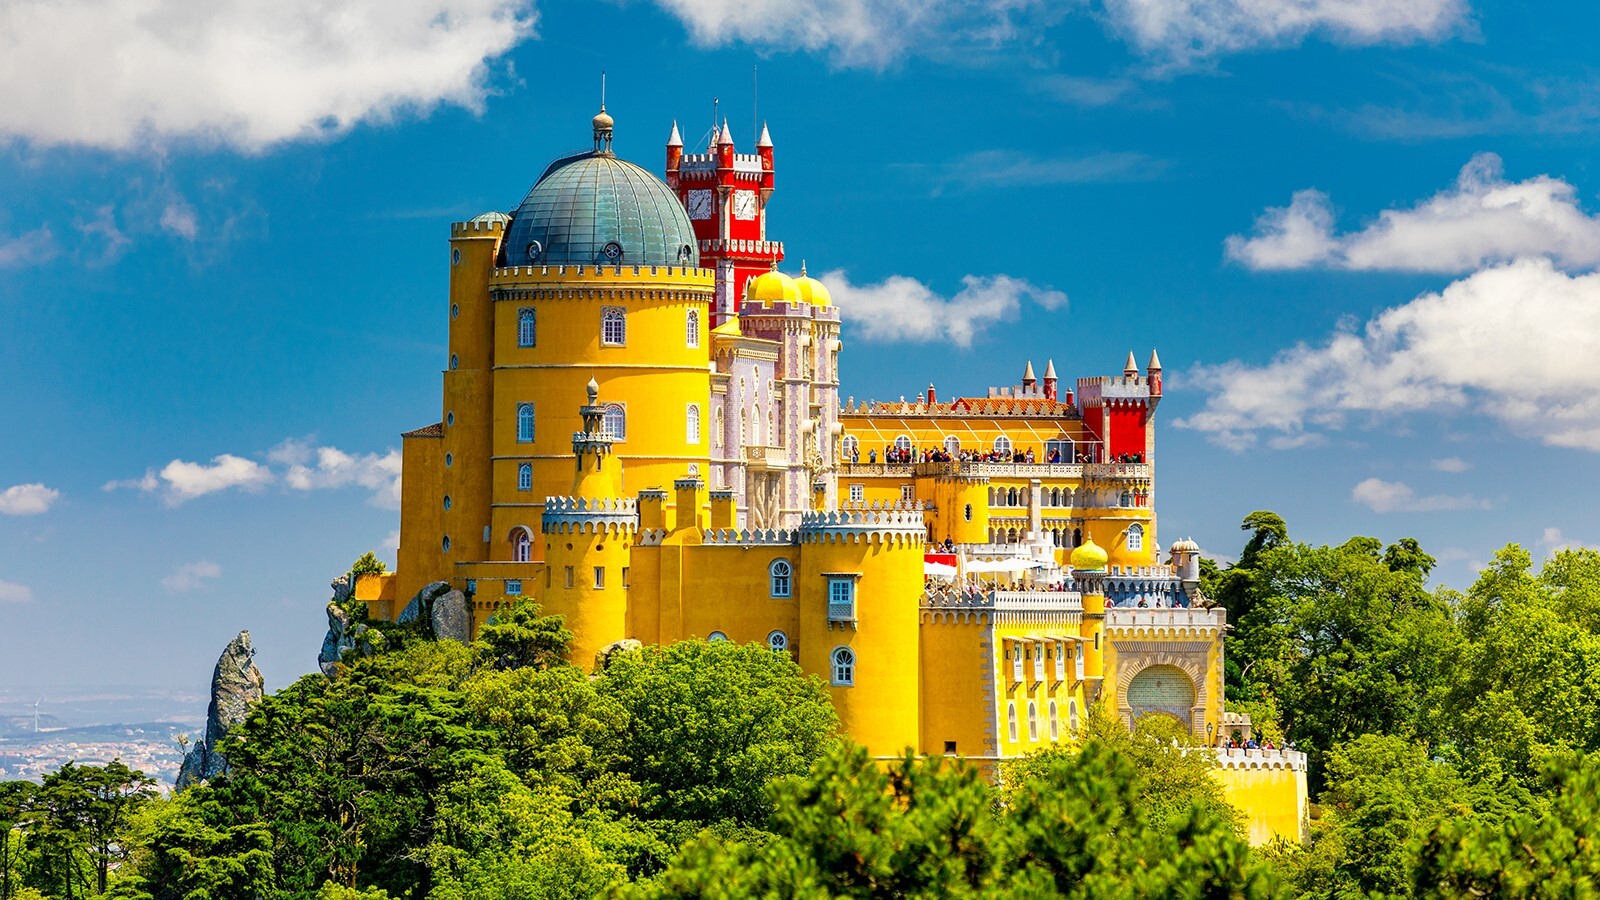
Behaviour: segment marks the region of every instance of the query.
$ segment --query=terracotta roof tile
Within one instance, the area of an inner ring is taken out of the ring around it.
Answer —
[[[442,437],[444,433],[444,426],[442,422],[438,422],[418,429],[403,433],[401,438],[436,437]]]

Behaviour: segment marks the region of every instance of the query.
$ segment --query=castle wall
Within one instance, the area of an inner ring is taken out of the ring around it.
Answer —
[[[1305,754],[1296,751],[1243,749],[1217,750],[1217,766],[1212,773],[1222,786],[1225,799],[1245,816],[1248,839],[1253,846],[1265,845],[1278,838],[1303,843],[1309,835],[1309,800]]]

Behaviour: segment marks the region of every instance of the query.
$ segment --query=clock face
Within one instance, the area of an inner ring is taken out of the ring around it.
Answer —
[[[741,220],[753,220],[756,216],[757,206],[755,193],[751,191],[736,191],[733,196],[732,211],[734,218]]]
[[[687,192],[687,210],[691,219],[702,220],[711,218],[712,212],[712,191],[708,189],[698,189]]]

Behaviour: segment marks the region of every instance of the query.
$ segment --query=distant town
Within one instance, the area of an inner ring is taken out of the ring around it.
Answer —
[[[56,689],[49,704],[37,696],[24,700],[25,692],[0,690],[0,780],[39,780],[69,761],[100,765],[118,759],[170,787],[175,781],[187,742],[202,735],[206,698],[195,693],[155,690]]]

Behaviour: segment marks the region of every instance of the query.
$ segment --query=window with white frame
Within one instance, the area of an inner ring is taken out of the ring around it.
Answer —
[[[1080,642],[1076,644],[1075,665],[1074,675],[1075,679],[1081,682],[1084,678],[1085,664],[1084,645]]]
[[[1054,657],[1055,681],[1060,682],[1065,680],[1065,658],[1068,651],[1068,644],[1056,643],[1054,646]]]
[[[521,492],[527,492],[532,490],[532,467],[531,463],[522,463],[518,465],[517,490]]]
[[[1008,704],[1007,718],[1008,720],[1008,731],[1009,739],[1013,742],[1018,741],[1018,721],[1016,704],[1012,702]]]
[[[1127,550],[1136,552],[1142,550],[1144,534],[1144,530],[1142,525],[1136,523],[1129,526],[1127,533]]]
[[[507,596],[516,596],[521,595],[523,590],[521,581],[516,579],[507,579],[504,583],[504,591]]]
[[[626,440],[627,433],[626,414],[625,406],[613,403],[606,405],[602,420],[602,428],[612,441],[620,442]]]
[[[625,310],[620,307],[602,307],[602,345],[611,346],[621,346],[626,344],[626,325]]]
[[[1040,643],[1030,644],[1030,651],[1033,663],[1033,682],[1042,684],[1046,679],[1046,665],[1047,645]]]
[[[789,642],[786,634],[782,630],[770,632],[767,638],[767,644],[770,650],[774,652],[786,652],[789,647]]]
[[[836,647],[831,655],[832,671],[831,683],[836,686],[852,686],[854,682],[854,670],[856,659],[852,650],[847,647]]]
[[[1020,684],[1024,679],[1024,655],[1026,645],[1019,642],[1012,642],[1010,646],[1010,653],[1012,664],[1012,681]]]
[[[1071,733],[1076,734],[1079,730],[1080,723],[1075,701],[1069,698],[1069,728]]]
[[[864,502],[864,484],[851,484],[849,487],[849,497],[851,502],[858,503]]]
[[[685,425],[686,443],[693,445],[699,445],[701,438],[701,427],[700,408],[698,404],[692,403],[686,406]]]
[[[775,598],[789,598],[792,594],[792,566],[790,562],[784,559],[779,559],[772,562],[769,567],[770,585],[770,595]]]
[[[533,403],[519,403],[516,410],[517,434],[517,441],[525,443],[534,441],[535,435],[535,408]]]
[[[686,346],[690,348],[698,348],[700,344],[700,322],[697,310],[688,310],[686,318]]]
[[[708,642],[726,642],[728,639],[725,633],[718,631],[714,631],[707,637]]]
[[[912,439],[907,435],[900,435],[895,438],[894,442],[894,446],[898,451],[906,452],[912,450]]]
[[[1012,444],[1009,438],[1005,436],[1001,436],[996,438],[993,444],[993,448],[996,453],[1008,455],[1012,453]]]
[[[1038,741],[1038,723],[1037,706],[1035,702],[1031,701],[1028,704],[1028,719],[1029,741]]]
[[[959,454],[960,450],[960,439],[953,435],[945,438],[943,445],[946,453],[952,456]]]
[[[829,578],[828,607],[828,617],[830,622],[849,622],[855,620],[855,592],[856,584],[853,576],[835,576]]]
[[[518,310],[518,346],[527,348],[536,346],[536,314],[533,308],[525,307]]]
[[[605,568],[602,566],[593,567],[594,585],[594,589],[605,589]]]
[[[527,529],[519,526],[513,530],[510,537],[512,545],[512,562],[529,562],[531,558],[532,536]]]
[[[907,484],[901,486],[901,501],[911,503],[915,498],[915,494],[914,485]]]
[[[844,460],[853,461],[859,456],[859,443],[857,438],[853,435],[845,435],[842,440],[841,445],[841,455]]]

